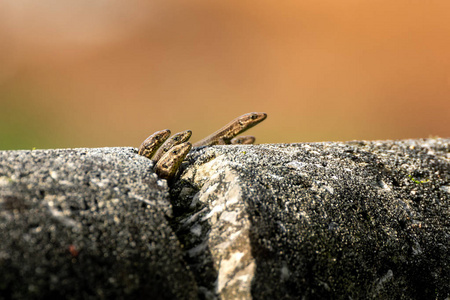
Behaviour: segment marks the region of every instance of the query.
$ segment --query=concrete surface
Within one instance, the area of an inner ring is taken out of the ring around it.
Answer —
[[[197,295],[196,284],[182,257],[182,252],[178,241],[165,218],[172,214],[168,196],[167,183],[148,170],[153,166],[150,160],[137,155],[134,148],[103,148],[99,149],[73,149],[0,152],[0,299],[137,299],[188,299]]]
[[[212,147],[192,151],[180,179],[171,189],[176,221],[175,229],[187,252],[187,258],[196,276],[200,291],[209,297],[217,293],[227,299],[242,298],[273,299],[447,299],[450,294],[450,140],[430,139],[426,140],[296,144]]]
[[[450,139],[427,139],[421,140],[263,145],[228,145],[193,149],[181,167],[179,178],[170,183],[170,190],[165,180],[159,180],[153,172],[150,160],[138,156],[133,148],[72,149],[0,152],[0,299],[63,297],[67,298],[240,299],[448,299],[450,295]]]

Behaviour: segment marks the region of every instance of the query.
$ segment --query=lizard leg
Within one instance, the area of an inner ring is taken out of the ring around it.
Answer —
[[[217,140],[216,146],[217,145],[228,145],[230,144],[230,140],[228,139],[222,138],[224,137],[219,137]]]

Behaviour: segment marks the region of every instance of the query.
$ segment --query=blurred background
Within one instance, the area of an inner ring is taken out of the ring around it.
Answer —
[[[103,0],[92,1],[30,0],[2,0],[0,4],[0,149],[124,146],[137,146],[154,131],[168,128],[175,132],[191,128],[193,133],[192,141],[197,141],[243,113],[259,110],[268,114],[267,120],[247,132],[257,136],[257,143],[283,143],[337,140],[426,138],[431,136],[450,137],[450,0],[421,1],[417,0],[375,1],[342,0],[306,1],[218,1],[196,0],[183,1]]]

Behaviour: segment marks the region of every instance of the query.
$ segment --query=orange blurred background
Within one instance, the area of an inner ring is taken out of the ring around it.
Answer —
[[[72,147],[137,146],[152,132],[166,128],[175,132],[191,128],[195,142],[241,114],[253,111],[268,112],[268,119],[247,133],[256,135],[258,143],[268,143],[368,139],[397,139],[435,136],[450,137],[450,0],[435,0],[359,1],[355,0],[329,1],[146,1],[140,0],[118,1],[3,0],[0,4],[0,149],[20,149]]]

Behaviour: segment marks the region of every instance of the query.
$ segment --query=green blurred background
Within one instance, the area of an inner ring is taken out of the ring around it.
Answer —
[[[253,111],[268,112],[268,119],[247,133],[257,135],[257,143],[274,143],[337,140],[418,138],[433,136],[450,137],[450,0],[421,1],[361,1],[357,0],[325,1],[146,1],[138,0],[118,1],[2,0],[0,7],[0,149],[123,146],[137,146],[152,132],[166,128],[175,132],[191,128],[194,142],[200,139],[241,114]]]

